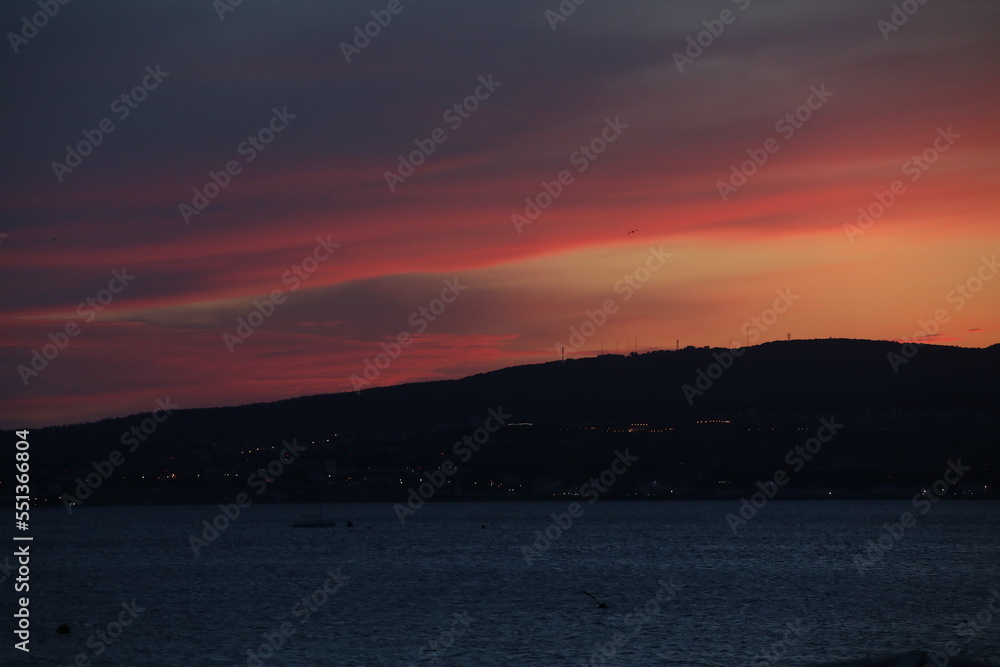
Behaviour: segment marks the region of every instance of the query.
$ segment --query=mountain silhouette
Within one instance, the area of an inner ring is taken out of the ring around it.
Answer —
[[[203,469],[232,470],[234,477],[254,468],[247,452],[297,438],[316,447],[302,458],[331,469],[432,470],[441,464],[450,445],[483,425],[490,409],[506,415],[506,427],[462,473],[486,480],[502,473],[522,480],[568,480],[606,468],[612,451],[630,446],[644,458],[629,476],[631,487],[662,477],[688,480],[677,488],[717,483],[747,485],[772,473],[786,452],[803,443],[824,420],[844,424],[843,431],[796,483],[868,489],[882,485],[930,483],[950,458],[962,456],[975,467],[969,478],[987,489],[1000,469],[995,444],[1000,433],[996,410],[1000,403],[1000,344],[983,349],[862,340],[830,339],[773,342],[742,349],[700,348],[600,356],[512,367],[453,380],[422,382],[233,407],[176,410],[122,468],[156,475],[175,470],[192,478]],[[122,434],[145,418],[143,414],[85,424],[38,429],[31,432],[40,461],[35,471],[51,485],[65,485],[120,445]],[[306,464],[293,475],[306,487]]]

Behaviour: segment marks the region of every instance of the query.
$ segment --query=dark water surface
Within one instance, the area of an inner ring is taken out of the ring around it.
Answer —
[[[954,640],[965,655],[1000,660],[1000,615],[987,610],[1000,585],[1000,503],[944,500],[923,516],[906,501],[852,502],[770,502],[735,536],[724,516],[738,510],[738,502],[600,502],[583,505],[584,513],[529,564],[523,552],[570,504],[566,502],[428,503],[401,526],[390,504],[327,505],[326,514],[340,523],[335,529],[294,529],[290,524],[316,508],[291,505],[252,505],[196,557],[188,541],[219,508],[204,506],[114,508],[36,509],[33,514],[30,657],[4,646],[0,664],[69,665],[82,653],[95,665],[726,665],[802,664],[923,648],[940,650]],[[917,520],[863,575],[851,560],[909,510]],[[60,622],[73,627],[69,636],[54,633]],[[600,610],[583,589],[609,605]],[[281,648],[269,652],[267,635]]]

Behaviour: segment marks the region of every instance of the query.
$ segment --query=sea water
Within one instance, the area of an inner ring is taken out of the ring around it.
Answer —
[[[218,520],[219,506],[92,507],[35,509],[32,514],[29,654],[14,650],[12,632],[0,654],[0,664],[25,665],[607,665],[799,665],[919,649],[944,650],[949,641],[965,655],[1000,660],[1000,614],[988,610],[1000,608],[1000,503],[942,500],[923,514],[908,501],[771,501],[744,524],[736,524],[740,502],[583,502],[563,501],[467,503],[430,501],[402,521],[393,504],[327,504],[323,514],[339,524],[332,528],[292,528],[292,522],[316,511],[315,506],[253,504],[232,520]],[[224,527],[206,540],[205,521]],[[897,524],[906,511],[915,518],[903,531]],[[71,633],[55,633],[65,622]]]

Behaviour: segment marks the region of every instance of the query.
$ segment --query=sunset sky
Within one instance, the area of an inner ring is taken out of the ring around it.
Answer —
[[[12,0],[1,7],[5,133],[0,230],[0,427],[38,427],[150,411],[161,397],[185,408],[221,406],[351,390],[369,367],[367,387],[456,377],[517,364],[555,360],[590,313],[614,305],[572,356],[693,345],[727,346],[795,337],[912,340],[936,314],[943,323],[930,341],[979,348],[1000,342],[1000,182],[1000,5],[995,0],[909,3],[910,16],[887,1],[588,1],[561,17],[557,0],[344,2],[246,0],[234,8],[224,1],[69,3],[47,18],[35,2]],[[400,339],[399,355],[374,373],[376,358]],[[253,329],[237,325],[257,308],[268,311]],[[795,297],[775,317],[779,293]],[[421,163],[400,176],[400,157]],[[859,206],[875,215],[858,227]],[[535,216],[525,199],[548,205]]]

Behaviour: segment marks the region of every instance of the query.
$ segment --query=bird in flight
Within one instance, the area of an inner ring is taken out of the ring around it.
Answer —
[[[630,235],[640,230],[636,229],[634,229],[630,231],[625,235]]]
[[[609,606],[605,603],[600,601],[593,595],[586,591],[581,592],[594,600],[594,601],[598,603],[598,608],[606,609]]]

